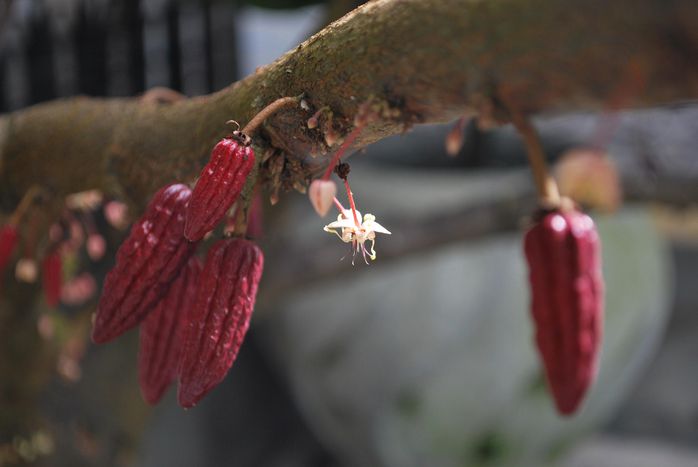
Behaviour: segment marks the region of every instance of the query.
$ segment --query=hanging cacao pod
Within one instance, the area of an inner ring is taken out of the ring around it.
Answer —
[[[158,302],[154,309],[145,319],[140,326],[138,364],[139,381],[143,397],[149,404],[156,404],[176,377],[181,354],[185,331],[189,322],[189,316],[193,307],[198,281],[202,266],[198,258],[194,256],[189,261],[177,278],[172,283],[164,297]]]
[[[570,415],[576,411],[596,376],[602,334],[603,314],[603,283],[600,254],[600,242],[593,220],[585,214],[575,210],[567,212],[557,210],[541,214],[540,220],[525,234],[524,247],[530,273],[532,318],[535,324],[535,341],[544,365],[546,377],[558,411],[564,415]]]
[[[255,159],[254,152],[249,143],[249,138],[239,132],[235,132],[232,136],[224,138],[213,149],[210,160],[203,169],[193,191],[191,200],[186,213],[185,236],[192,241],[198,241],[218,224],[232,205],[236,201],[244,187],[248,176],[254,167]]]
[[[253,242],[242,239],[225,239],[218,242],[209,250],[200,279],[195,303],[186,336],[179,373],[178,401],[181,406],[187,408],[192,407],[223,379],[235,360],[248,328],[263,267],[263,253]]]
[[[60,299],[62,283],[62,259],[58,248],[54,248],[46,254],[42,262],[42,284],[47,305],[52,308],[57,306]]]
[[[8,224],[1,227],[0,230],[0,273],[4,271],[10,261],[18,243],[18,237],[19,237],[17,228],[14,225]]]
[[[115,338],[141,322],[165,293],[169,285],[176,277],[195,249],[196,244],[187,241],[183,234],[185,210],[191,195],[191,190],[183,184],[172,184],[163,188],[154,195],[145,213],[133,226],[129,235],[116,253],[116,265],[106,276],[94,323],[92,339],[95,343],[104,343]]]

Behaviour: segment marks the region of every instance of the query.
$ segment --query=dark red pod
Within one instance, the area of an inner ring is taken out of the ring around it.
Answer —
[[[198,258],[192,257],[179,275],[171,285],[165,295],[141,324],[139,340],[138,369],[140,387],[144,399],[151,404],[156,404],[160,399],[171,383],[176,378],[186,331],[196,295],[198,282],[202,266]]]
[[[0,273],[4,271],[10,261],[18,243],[18,230],[14,225],[8,224],[0,228]]]
[[[178,402],[181,406],[187,408],[192,407],[223,379],[235,360],[248,328],[263,267],[263,253],[253,242],[242,239],[226,239],[218,242],[209,250],[200,280],[195,304],[187,332],[179,374]]]
[[[192,241],[197,241],[214,228],[224,217],[226,212],[238,198],[255,163],[254,151],[249,145],[245,136],[237,132],[233,136],[224,138],[213,149],[210,160],[203,169],[193,191],[191,200],[186,215],[185,236]]]
[[[60,299],[62,283],[62,261],[58,248],[54,248],[46,254],[42,262],[42,285],[46,302],[49,307],[54,307],[58,305]]]
[[[163,188],[154,195],[145,213],[133,226],[128,237],[122,244],[117,252],[115,266],[106,276],[103,290],[98,307],[91,339],[96,343],[104,343],[117,337],[142,321],[166,292],[168,287],[192,254],[196,245],[186,240],[183,235],[185,210],[191,196],[191,190],[183,184],[172,184]]]
[[[524,246],[530,272],[532,317],[535,323],[535,340],[545,368],[546,377],[558,411],[564,415],[570,415],[576,411],[596,376],[603,323],[603,283],[600,254],[600,242],[593,220],[588,216],[578,211],[563,212],[554,211],[543,215],[540,221],[526,233]]]
[[[248,238],[259,239],[264,236],[264,231],[263,204],[261,195],[257,192],[254,196],[250,205],[249,210],[247,229],[246,234]]]

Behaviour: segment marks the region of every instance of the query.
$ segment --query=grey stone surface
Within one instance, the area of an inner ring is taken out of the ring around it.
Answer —
[[[265,304],[275,310],[258,323],[280,367],[285,371],[304,415],[319,438],[349,466],[450,466],[461,465],[534,466],[560,458],[579,436],[609,418],[658,344],[668,310],[668,252],[643,209],[635,207],[613,218],[598,218],[604,244],[608,310],[600,377],[582,412],[571,421],[556,417],[543,385],[531,338],[525,270],[520,248],[520,233],[494,235],[476,242],[454,243],[381,263],[380,258],[369,267],[358,265],[348,273],[325,279]],[[353,188],[370,212],[389,212],[391,216],[416,216],[451,203],[477,202],[517,186],[515,178],[457,175],[419,174],[373,169],[367,177],[359,174]],[[297,212],[288,228],[306,230],[314,221]],[[311,233],[298,235],[300,243],[309,240]],[[338,257],[344,246],[337,243]]]
[[[563,467],[698,467],[698,450],[680,446],[658,441],[654,439],[624,438],[603,436],[594,438],[575,448],[569,458],[564,462]]]

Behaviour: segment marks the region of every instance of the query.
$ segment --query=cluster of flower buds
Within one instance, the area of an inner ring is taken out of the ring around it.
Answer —
[[[45,226],[36,220],[43,217],[27,214],[42,207],[35,202],[42,199],[42,190],[34,186],[28,190],[6,224],[0,228],[0,273],[4,273],[14,263],[15,279],[21,282],[32,283],[40,279],[44,292],[45,304],[52,309],[62,305],[70,307],[83,305],[95,296],[96,284],[83,259],[93,262],[102,261],[106,251],[106,240],[95,224],[104,224],[101,218],[119,230],[125,229],[126,206],[118,201],[106,201],[99,191],[93,190],[72,194],[66,197],[61,217],[47,228],[47,235],[42,236],[40,230]],[[108,207],[113,213],[110,219]],[[38,242],[45,237],[46,242]]]
[[[138,359],[139,382],[144,399],[151,404],[157,403],[172,382],[179,379],[178,401],[183,408],[192,407],[223,379],[235,360],[248,328],[263,267],[263,254],[255,244],[242,238],[228,238],[219,240],[210,248],[204,265],[195,255],[198,243],[222,221],[233,204],[242,202],[240,195],[251,180],[250,174],[255,164],[255,156],[248,137],[239,130],[216,145],[193,190],[185,185],[175,183],[162,188],[154,195],[142,217],[136,222],[117,252],[115,266],[107,275],[94,321],[92,340],[96,343],[108,342],[140,324],[140,347]],[[244,229],[235,229],[235,235],[244,235]],[[238,205],[235,212],[248,213]]]

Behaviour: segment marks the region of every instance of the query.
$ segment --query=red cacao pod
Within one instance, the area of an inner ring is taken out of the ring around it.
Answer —
[[[149,404],[156,404],[176,377],[186,330],[196,294],[198,281],[202,266],[198,258],[192,257],[177,278],[171,285],[165,295],[141,324],[139,337],[140,341],[138,359],[138,367],[139,381],[143,397]]]
[[[18,229],[14,226],[9,224],[0,228],[0,272],[4,271],[10,261],[18,243]]]
[[[192,407],[224,378],[234,361],[248,328],[263,267],[263,253],[253,242],[242,239],[226,239],[218,242],[209,250],[199,283],[196,299],[186,337],[179,374],[178,402],[181,406],[187,408]]]
[[[532,296],[531,305],[532,316],[535,324],[535,340],[545,368],[546,378],[558,411],[564,415],[570,415],[576,411],[596,376],[602,334],[603,314],[603,283],[600,254],[600,242],[593,220],[579,211],[562,212],[554,211],[546,214],[526,233],[524,247],[529,267]]]
[[[62,280],[62,260],[58,248],[55,248],[47,253],[42,262],[42,285],[46,302],[49,307],[55,307],[59,302],[61,294]]]
[[[261,239],[264,235],[264,216],[263,202],[260,194],[256,194],[253,198],[249,208],[248,222],[247,226],[246,237],[253,239]]]
[[[183,184],[172,184],[163,188],[154,195],[145,213],[133,226],[128,237],[122,244],[117,252],[115,266],[106,276],[102,295],[99,302],[92,335],[92,340],[96,343],[103,343],[115,338],[141,322],[165,293],[169,285],[178,274],[193,252],[197,245],[186,240],[183,235],[185,210],[191,195],[191,190]]]
[[[193,191],[192,196],[186,215],[185,236],[192,241],[198,241],[218,224],[224,216],[226,212],[238,198],[255,163],[254,151],[245,141],[242,137],[231,136],[223,139],[213,149],[210,160],[203,169]]]

